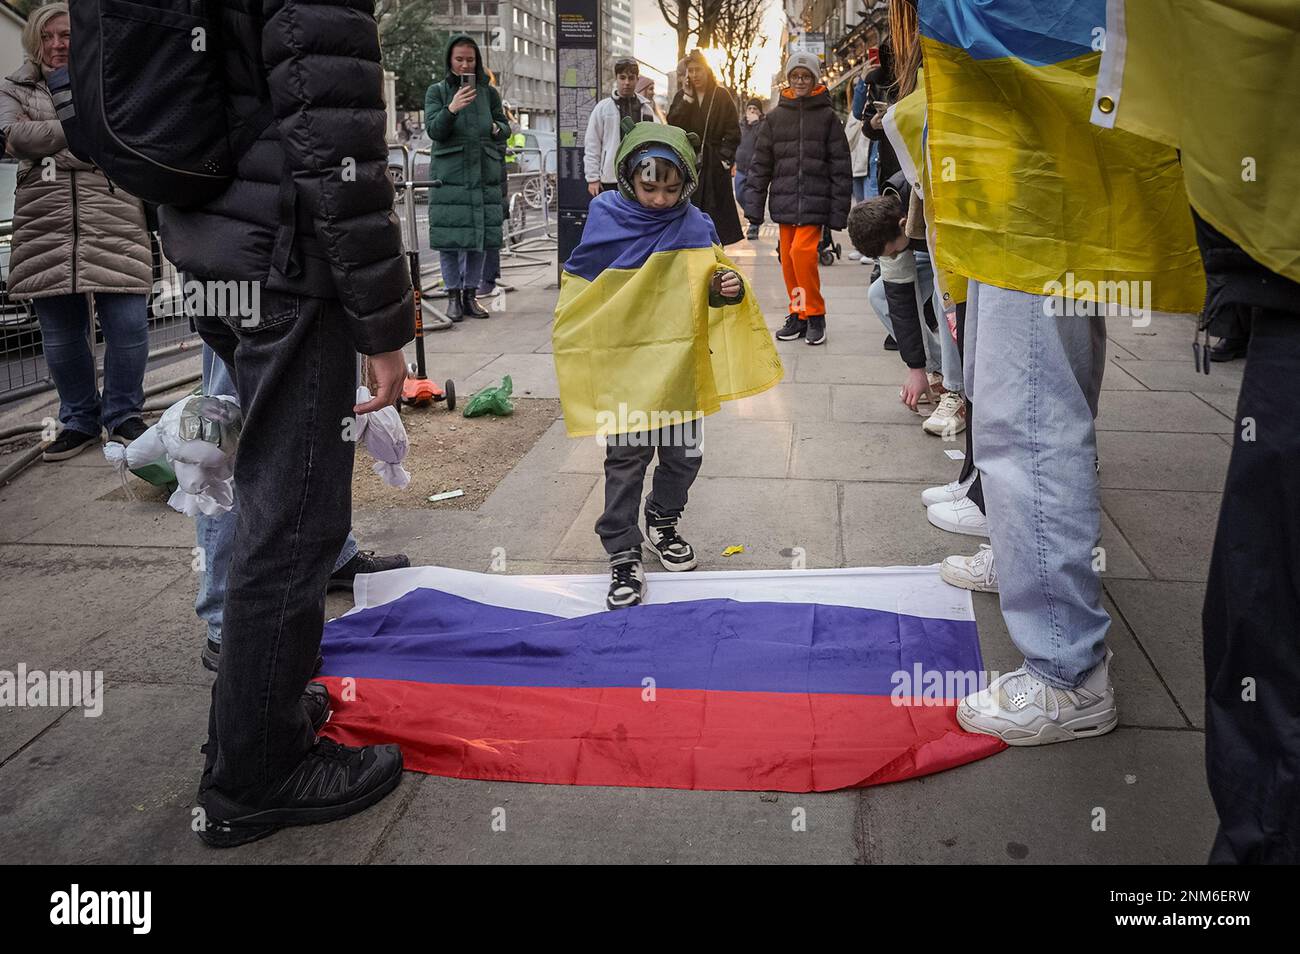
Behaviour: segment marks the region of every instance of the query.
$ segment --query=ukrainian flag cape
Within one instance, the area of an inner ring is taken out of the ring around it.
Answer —
[[[1296,0],[1110,0],[1106,12],[1107,39],[1091,119],[1099,126],[1125,130],[1180,150],[1188,200],[1201,216],[1265,267],[1296,282],[1300,280],[1300,4]]]
[[[927,102],[926,146],[931,174],[927,204],[932,206],[938,267],[990,284],[1041,295],[1058,282],[1085,300],[1112,300],[1112,292],[1088,293],[1120,283],[1147,283],[1147,308],[1196,313],[1204,301],[1204,278],[1175,149],[1120,130],[1103,130],[1090,122],[1102,48],[1106,45],[1106,0],[920,0],[918,8]]]
[[[564,266],[553,332],[554,358],[567,431],[571,436],[608,435],[652,430],[717,412],[722,402],[758,393],[778,384],[784,371],[751,288],[746,280],[744,298],[737,306],[709,307],[709,284],[717,269],[734,267],[724,254],[710,218],[688,201],[666,210],[650,210],[614,191],[599,194],[590,205],[582,240]]]

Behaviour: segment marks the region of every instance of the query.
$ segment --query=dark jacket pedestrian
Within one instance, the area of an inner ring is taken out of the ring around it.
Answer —
[[[700,171],[700,184],[691,197],[692,202],[711,217],[722,245],[734,243],[743,237],[731,181],[740,136],[738,111],[735,98],[729,90],[718,85],[702,55],[696,49],[687,58],[687,79],[674,98],[669,110],[668,122],[698,136],[698,167]]]
[[[216,80],[233,128],[273,107],[273,120],[237,161],[234,180],[221,195],[199,208],[161,208],[163,250],[195,281],[233,280],[253,284],[257,305],[252,315],[198,313],[194,320],[205,342],[234,370],[244,420],[233,474],[239,505],[223,618],[221,649],[198,801],[204,815],[199,837],[215,848],[244,844],[287,826],[328,821],[358,812],[393,790],[403,765],[397,746],[344,747],[315,735],[330,713],[328,692],[307,682],[318,668],[326,588],[350,527],[354,443],[346,438],[347,422],[398,399],[406,367],[401,349],[414,335],[413,293],[389,176],[379,32],[368,7],[292,0],[220,0],[220,35],[208,38],[209,49],[219,51]],[[356,352],[370,354],[376,399],[356,405]],[[122,19],[115,42],[146,45],[154,24]]]

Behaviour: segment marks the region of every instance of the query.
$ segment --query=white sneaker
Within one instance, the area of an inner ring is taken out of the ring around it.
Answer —
[[[968,696],[959,703],[956,714],[960,725],[969,732],[994,735],[1009,745],[1039,745],[1103,735],[1116,727],[1118,719],[1108,665],[1113,654],[1108,650],[1105,657],[1078,688],[1065,690],[1047,685],[1023,668],[999,677],[986,689]]]
[[[862,257],[860,252],[853,250],[848,253],[848,258],[852,261],[859,261]]]
[[[928,507],[933,504],[944,502],[950,503],[965,497],[974,481],[976,473],[972,472],[971,476],[965,481],[953,481],[941,486],[928,488],[922,491],[921,500],[924,506]]]
[[[993,552],[988,544],[981,544],[978,551],[972,556],[953,555],[945,558],[941,565],[940,571],[942,579],[950,585],[978,592],[998,592],[998,584]]]
[[[954,533],[989,538],[987,519],[975,503],[965,496],[952,502],[939,502],[927,507],[927,518],[931,524],[941,529]]]
[[[922,426],[924,431],[935,436],[950,437],[964,431],[966,427],[966,407],[964,399],[956,392],[946,391],[942,395],[934,412],[924,421]]]

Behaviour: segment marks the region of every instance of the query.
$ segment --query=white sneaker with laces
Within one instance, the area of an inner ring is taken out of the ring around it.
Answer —
[[[972,556],[953,555],[944,559],[940,567],[941,578],[950,585],[978,592],[998,592],[998,584],[993,552],[988,544],[981,544],[978,551]]]
[[[951,502],[939,502],[927,507],[927,518],[931,524],[946,531],[961,534],[989,538],[987,519],[976,504],[966,496]]]
[[[964,698],[958,705],[956,714],[959,724],[969,732],[993,735],[1012,746],[1040,745],[1102,735],[1116,728],[1118,717],[1108,667],[1113,654],[1108,649],[1105,656],[1078,688],[1063,690],[1044,683],[1023,667],[1000,677],[985,689]]]
[[[936,436],[950,436],[963,432],[966,427],[966,407],[964,399],[954,391],[944,391],[935,410],[923,423],[923,431]]]
[[[972,472],[971,476],[966,481],[953,481],[941,486],[928,488],[922,491],[921,498],[923,505],[927,507],[940,502],[954,502],[965,497],[974,481],[976,473]]]

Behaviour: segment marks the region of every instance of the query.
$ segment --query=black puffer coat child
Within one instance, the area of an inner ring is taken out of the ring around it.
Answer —
[[[775,223],[795,225],[822,225],[838,230],[845,228],[852,201],[852,161],[843,125],[832,108],[830,96],[825,86],[819,84],[803,98],[786,89],[761,125],[741,200],[747,218],[758,225],[764,221],[765,204]]]

